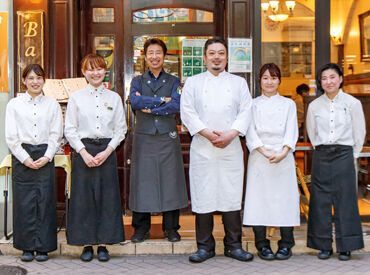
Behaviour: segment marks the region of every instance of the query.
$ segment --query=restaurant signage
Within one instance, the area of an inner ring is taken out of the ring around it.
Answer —
[[[44,32],[43,21],[44,11],[18,11],[17,13],[18,21],[17,29],[18,39],[18,62],[17,66],[18,76],[18,91],[20,91],[21,78],[21,74],[24,68],[29,64],[39,64],[44,68]]]

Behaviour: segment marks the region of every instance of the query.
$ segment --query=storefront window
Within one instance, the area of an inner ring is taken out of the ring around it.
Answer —
[[[133,23],[150,22],[154,23],[173,22],[213,22],[213,13],[211,12],[200,10],[191,9],[183,8],[158,8],[154,9],[144,10],[133,12]]]
[[[144,46],[145,41],[151,37],[157,37],[165,42],[168,49],[164,64],[165,71],[179,78],[183,82],[186,77],[200,73],[205,70],[203,62],[203,49],[202,47],[207,39],[211,37],[179,36],[140,36],[138,37],[134,37],[134,75],[141,75],[147,68],[145,63]],[[191,46],[193,41],[200,41],[201,47],[185,47],[188,51],[184,55],[184,59],[182,54],[183,42],[184,41]]]
[[[308,0],[295,1],[269,1],[263,0],[261,4],[262,16],[261,14],[262,46],[262,64],[271,62],[275,63],[280,67],[282,74],[282,82],[279,89],[280,94],[291,97],[295,96],[297,86],[304,83],[313,86],[315,74],[315,41],[315,10],[315,0],[307,1]],[[315,93],[312,87],[310,93]]]

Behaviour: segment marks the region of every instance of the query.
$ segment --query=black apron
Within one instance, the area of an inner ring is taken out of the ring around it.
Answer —
[[[54,161],[49,162],[41,168],[36,170],[30,168],[22,164],[16,157],[12,156],[12,161],[13,209],[13,222],[14,240],[13,244],[16,249],[44,252],[49,252],[57,249],[57,224],[56,201],[55,178],[55,172]],[[36,145],[22,144],[22,146],[34,161],[43,156],[48,147],[47,144]]]
[[[164,212],[183,208],[188,206],[188,198],[180,142],[177,131],[173,131],[162,135],[150,135],[135,133],[133,140],[133,148],[131,169],[130,182],[130,198],[129,203],[130,209],[136,212]]]
[[[362,231],[357,199],[356,179],[353,154],[353,150],[351,146],[337,145],[326,145],[322,146],[317,146],[313,154],[311,183],[307,239],[307,246],[319,250],[332,250],[332,205],[334,208],[334,216],[336,245],[338,252],[350,251],[360,249],[364,247]]]
[[[68,216],[67,239],[67,243],[73,245],[115,244],[124,241],[124,232],[117,167],[117,162],[115,150],[101,166],[89,168],[79,154],[73,151],[72,158],[72,175],[70,204]],[[110,139],[81,139],[87,151],[93,156],[106,149]]]

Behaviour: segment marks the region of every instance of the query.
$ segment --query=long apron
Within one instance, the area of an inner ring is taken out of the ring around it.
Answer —
[[[247,225],[262,226],[281,226],[288,227],[300,225],[300,219],[299,196],[294,157],[292,152],[289,152],[285,158],[278,163],[271,164],[268,159],[256,150],[249,155],[247,174],[247,182],[244,213],[243,224]]]
[[[135,133],[133,140],[133,149],[131,170],[130,183],[130,198],[129,203],[130,209],[136,212],[164,212],[183,208],[188,206],[188,199],[180,141],[177,132],[171,132],[160,135],[150,135]]]
[[[72,178],[70,208],[69,209],[67,233],[67,244],[77,245],[112,244],[124,241],[124,232],[117,167],[116,152],[112,153],[101,166],[91,168],[86,165],[80,154],[73,152],[72,159]],[[103,139],[81,139],[87,151],[93,156],[106,149],[110,139],[107,138]]]
[[[57,249],[57,222],[56,203],[55,174],[54,161],[49,162],[41,168],[36,170],[30,168],[22,164],[16,157],[12,156],[13,209],[13,221],[14,239],[13,244],[16,249],[44,252],[49,252]],[[22,147],[25,149],[32,159],[36,160],[43,156],[48,147],[47,144],[36,145],[22,144]]]
[[[351,251],[363,248],[364,244],[357,200],[356,179],[353,155],[353,150],[351,146],[337,145],[323,146],[317,146],[313,154],[311,183],[307,239],[307,246],[319,250],[332,250],[332,205],[334,209],[335,234],[337,250],[339,252]]]

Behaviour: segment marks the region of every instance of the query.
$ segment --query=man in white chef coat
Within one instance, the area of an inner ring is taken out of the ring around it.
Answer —
[[[215,241],[212,234],[213,228],[213,212],[218,211],[222,212],[222,218],[225,230],[224,244],[225,248],[224,255],[242,261],[248,261],[253,259],[253,255],[243,250],[241,245],[242,227],[240,213],[243,188],[244,167],[242,147],[238,135],[245,135],[250,124],[252,100],[245,79],[224,71],[227,64],[227,44],[223,39],[215,37],[206,41],[204,51],[204,60],[207,68],[206,72],[191,77],[186,80],[181,99],[181,119],[193,137],[190,152],[190,168],[189,172],[192,209],[196,214],[196,237],[198,250],[188,258],[192,262],[203,262],[215,255]]]

